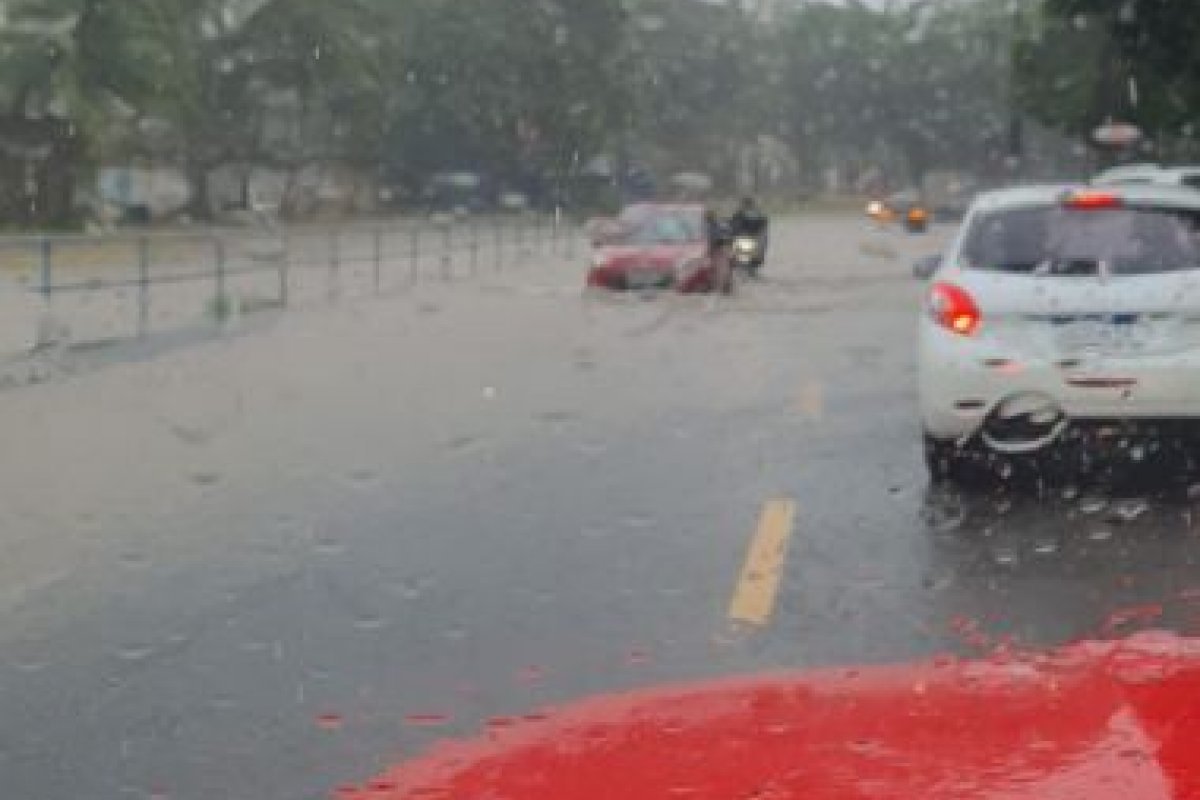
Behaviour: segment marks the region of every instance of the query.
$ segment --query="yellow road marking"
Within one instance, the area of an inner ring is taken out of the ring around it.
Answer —
[[[795,501],[788,499],[775,499],[764,504],[740,577],[734,591],[728,614],[730,620],[764,627],[769,621],[773,612],[785,562],[797,507]]]

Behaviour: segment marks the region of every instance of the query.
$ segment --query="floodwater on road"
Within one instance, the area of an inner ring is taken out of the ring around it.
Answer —
[[[915,237],[832,214],[779,221],[766,274],[731,298],[584,294],[585,252],[532,259],[521,268],[374,298],[343,298],[328,307],[256,314],[220,334],[64,355],[47,381],[0,392],[0,537],[0,783],[13,798],[319,798],[426,750],[434,740],[475,732],[485,720],[609,691],[791,668],[891,663],[989,652],[1001,644],[1030,649],[1161,626],[1188,633],[1197,622],[1195,497],[1159,497],[1160,478],[1036,490],[1003,483],[970,491],[930,487],[923,471],[915,413],[913,329],[922,293],[910,263],[939,249],[949,229]]]

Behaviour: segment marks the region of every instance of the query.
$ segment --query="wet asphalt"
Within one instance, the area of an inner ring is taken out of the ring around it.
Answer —
[[[906,661],[1007,647],[1039,647],[1159,625],[1189,632],[1198,620],[1200,542],[1186,480],[1135,463],[1114,479],[1069,476],[1042,484],[1000,479],[967,489],[929,486],[921,461],[915,410],[912,333],[922,288],[908,273],[914,258],[935,251],[950,229],[912,237],[847,216],[795,219],[778,226],[768,273],[731,299],[580,296],[583,257],[549,257],[516,273],[256,321],[240,334],[164,348],[90,353],[56,381],[0,393],[1,476],[9,488],[0,516],[8,554],[0,629],[0,785],[6,798],[319,799],[499,714],[515,714],[601,692],[782,668]],[[775,499],[796,503],[777,595],[763,624],[736,623],[728,614],[762,507]]]

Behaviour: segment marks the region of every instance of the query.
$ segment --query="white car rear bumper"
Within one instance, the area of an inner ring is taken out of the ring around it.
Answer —
[[[1200,349],[1166,355],[1114,357],[1086,356],[1064,359],[1014,353],[987,336],[961,336],[950,332],[925,317],[920,319],[918,338],[918,389],[921,420],[926,433],[941,440],[963,439],[976,433],[1000,403],[1023,394],[1036,393],[1046,397],[1069,418],[1093,420],[1196,419],[1200,424]]]

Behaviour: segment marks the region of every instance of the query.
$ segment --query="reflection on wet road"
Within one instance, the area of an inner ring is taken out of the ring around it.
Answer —
[[[0,783],[14,798],[317,798],[495,718],[518,719],[539,707],[601,692],[786,668],[892,662],[1071,641],[1160,626],[1190,633],[1197,621],[1195,506],[1185,491],[1159,497],[1164,480],[1145,474],[1127,485],[1023,487],[1014,482],[964,491],[929,487],[921,464],[913,398],[912,319],[922,288],[908,277],[910,263],[946,234],[910,237],[834,216],[780,224],[766,277],[734,298],[580,297],[583,264],[546,263],[494,278],[257,322],[253,331],[88,370],[70,379],[0,393],[6,498],[0,513],[5,559],[0,565]]]
[[[1022,492],[975,495],[959,491],[930,490],[924,511],[932,534],[932,565],[944,575],[944,587],[965,615],[973,617],[996,636],[1005,636],[1027,645],[1058,642],[1074,636],[1122,634],[1133,628],[1160,625],[1194,633],[1198,606],[1196,565],[1200,555],[1200,535],[1195,526],[1196,505],[1176,498],[1162,498],[1144,483],[1116,493],[1112,488],[1081,491],[1076,486],[1050,487],[1045,497]],[[954,586],[970,586],[968,592]]]

